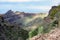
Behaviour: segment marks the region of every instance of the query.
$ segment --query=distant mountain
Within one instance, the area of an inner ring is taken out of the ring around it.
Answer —
[[[8,23],[20,25],[20,27],[29,27],[31,23],[31,26],[35,25],[37,23],[42,20],[42,19],[48,15],[49,14],[43,13],[28,13],[20,12],[18,11],[14,12],[11,10],[10,10],[4,14],[4,20],[10,22]],[[36,21],[38,22],[35,22]]]

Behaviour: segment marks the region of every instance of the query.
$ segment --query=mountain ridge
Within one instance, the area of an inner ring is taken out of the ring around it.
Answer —
[[[17,11],[15,12],[11,10],[10,10],[6,12],[3,17],[4,17],[4,20],[12,24],[16,24],[24,27],[26,25],[27,27],[29,23],[30,24],[33,26],[34,23],[38,23],[37,22],[33,22],[33,24],[31,24],[32,21],[36,21],[36,18],[38,22],[39,20],[40,19],[41,20],[49,14],[43,13],[29,13],[21,12]],[[39,19],[37,19],[38,17]]]

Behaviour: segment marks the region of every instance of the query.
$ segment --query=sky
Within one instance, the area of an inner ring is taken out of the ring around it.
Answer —
[[[5,13],[9,10],[18,11],[23,12],[36,13],[41,13],[39,12],[44,13],[48,13],[48,12],[51,8],[52,6],[59,5],[60,3],[60,1],[58,0],[0,0],[0,13]]]

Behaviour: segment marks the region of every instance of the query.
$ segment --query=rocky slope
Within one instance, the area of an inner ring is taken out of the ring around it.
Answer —
[[[43,29],[39,30],[39,31],[43,30],[41,31],[45,33],[41,33],[35,34],[37,35],[33,37],[29,40],[60,40],[60,5],[56,6],[53,6],[49,12],[49,15],[45,18],[44,19],[43,24],[42,22]],[[46,32],[47,32],[47,33],[46,34]]]
[[[44,34],[40,34],[42,35],[38,34],[37,36],[31,37],[33,38],[29,40],[60,40],[60,29],[58,28],[56,28],[50,31],[51,32]]]

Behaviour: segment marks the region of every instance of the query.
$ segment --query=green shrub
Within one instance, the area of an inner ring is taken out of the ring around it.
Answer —
[[[36,28],[35,30],[31,30],[29,33],[29,38],[30,38],[38,34],[38,30]]]
[[[50,12],[51,19],[52,18],[53,18],[55,14],[59,11],[60,11],[60,5],[56,6],[56,8],[52,8]]]
[[[38,28],[38,33],[43,33],[43,28],[44,30],[43,26],[39,27]]]
[[[35,29],[36,30],[31,30],[29,33],[29,38],[30,38],[38,34],[43,33],[43,26],[41,26]]]
[[[50,15],[52,19],[57,12],[57,9],[52,9],[51,13],[50,14]]]

